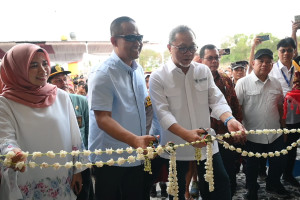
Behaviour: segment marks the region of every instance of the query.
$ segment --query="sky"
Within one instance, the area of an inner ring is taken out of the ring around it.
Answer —
[[[0,0],[1,9],[0,13],[1,19],[0,38],[0,42],[13,41],[60,41],[62,35],[70,36],[70,32],[74,32],[78,41],[109,41],[110,37],[110,23],[116,18],[120,16],[128,16],[134,19],[138,25],[140,34],[144,35],[144,41],[154,42],[167,46],[169,32],[175,27],[182,24],[187,25],[193,29],[196,35],[198,47],[210,43],[220,47],[221,43],[226,40],[227,37],[242,33],[246,35],[264,33],[269,32],[280,39],[291,35],[292,21],[295,15],[300,15],[300,0],[294,0],[277,1],[265,0],[163,0],[92,0]]]

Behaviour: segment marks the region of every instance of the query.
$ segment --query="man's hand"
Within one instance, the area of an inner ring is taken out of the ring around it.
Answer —
[[[76,195],[77,195],[81,192],[82,188],[82,177],[81,173],[76,173],[78,174],[74,174],[72,178],[71,187]]]
[[[300,30],[300,22],[292,22],[292,33],[296,33],[299,28]]]
[[[25,166],[21,169],[15,167],[15,164],[18,162],[22,162],[22,161],[26,162],[26,157],[24,157],[24,156],[21,149],[17,148],[15,149],[13,149],[13,151],[15,154],[14,158],[13,156],[12,159],[12,163],[14,163],[10,168],[14,169],[16,171],[24,172],[26,168],[26,166]]]
[[[144,149],[146,149],[149,145],[151,141],[153,142],[157,139],[154,136],[146,135],[142,136],[136,136],[134,141],[133,142],[131,146],[136,149],[136,148],[140,147]]]
[[[253,41],[252,48],[254,48],[255,49],[258,45],[262,43],[261,38],[257,37],[255,37]]]
[[[233,136],[234,142],[237,143],[245,144],[246,140],[246,136],[245,132],[246,130],[242,124],[240,122],[233,118],[234,119],[229,120],[227,123],[227,127],[230,132],[235,132],[240,131],[242,132],[241,135],[237,135]]]
[[[186,135],[185,136],[184,140],[185,140],[190,143],[193,142],[200,140],[201,140],[204,138],[200,136],[204,136],[205,131],[202,129],[195,129],[193,130],[188,130]],[[204,143],[197,143],[199,144],[195,144],[192,146],[199,148],[205,147],[207,145]]]

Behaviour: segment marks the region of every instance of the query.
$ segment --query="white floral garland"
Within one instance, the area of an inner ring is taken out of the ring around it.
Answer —
[[[178,198],[178,189],[176,163],[176,148],[206,142],[207,144],[207,160],[205,163],[206,172],[205,179],[209,184],[209,191],[213,191],[214,189],[212,157],[212,142],[217,138],[218,141],[223,144],[225,148],[239,153],[243,156],[250,156],[248,157],[256,156],[257,158],[262,157],[266,158],[269,157],[280,156],[280,154],[286,155],[288,151],[300,144],[300,139],[293,143],[285,149],[279,151],[264,153],[255,153],[246,151],[229,144],[223,140],[224,136],[226,138],[237,135],[242,134],[242,131],[223,134],[225,136],[217,135],[216,138],[213,136],[194,142],[169,146],[162,147],[160,144],[157,148],[147,147],[147,149],[138,148],[134,150],[131,146],[125,149],[127,150],[121,149],[114,150],[110,148],[105,150],[97,149],[93,152],[89,150],[84,150],[82,153],[78,150],[69,153],[63,150],[58,153],[51,151],[46,152],[48,153],[34,152],[30,155],[29,152],[22,152],[24,158],[31,156],[34,161],[38,157],[46,156],[50,158],[54,158],[58,155],[63,158],[69,154],[73,156],[77,156],[81,155],[88,156],[92,154],[99,155],[105,153],[109,155],[113,153],[121,154],[125,152],[131,154],[136,150],[137,156],[130,155],[127,159],[120,157],[115,162],[112,158],[106,162],[100,161],[94,163],[88,163],[84,164],[78,161],[74,163],[71,161],[67,162],[63,165],[59,163],[49,164],[44,162],[40,164],[38,164],[30,160],[28,163],[22,162],[13,163],[12,158],[16,155],[13,151],[9,151],[6,155],[0,155],[0,158],[5,158],[4,161],[0,160],[7,168],[15,164],[15,168],[21,169],[27,165],[31,168],[39,167],[42,169],[52,167],[57,170],[62,167],[64,167],[68,169],[72,167],[80,168],[85,167],[90,168],[93,166],[101,167],[105,165],[111,166],[115,164],[121,165],[126,162],[133,163],[137,160],[145,160],[145,171],[151,172],[151,164],[150,159],[154,158],[156,154],[160,155],[166,150],[171,152],[170,158],[169,181],[170,181],[168,193]],[[290,129],[292,130],[284,129],[266,129],[253,131],[255,130],[246,131],[245,134],[278,134],[300,133],[300,129]],[[201,149],[197,148],[195,158],[199,162],[201,158]],[[147,151],[146,155],[143,154]]]

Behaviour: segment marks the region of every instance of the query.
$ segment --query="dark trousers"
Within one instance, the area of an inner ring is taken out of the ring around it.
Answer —
[[[236,181],[236,171],[237,171],[236,167],[237,167],[235,162],[239,157],[240,153],[239,155],[237,152],[229,150],[230,149],[225,149],[222,144],[219,144],[219,150],[224,166],[226,171],[228,175],[230,180],[231,192],[231,196],[233,196],[236,191],[237,184]]]
[[[92,184],[91,174],[91,170],[89,169],[87,169],[81,172],[82,178],[82,188],[81,192],[77,195],[77,200],[92,200],[94,199],[93,182]]]
[[[145,194],[144,199],[150,199],[150,191],[151,187],[157,178],[160,173],[159,173],[163,165],[166,165],[169,170],[169,159],[165,159],[158,156],[156,158],[151,161],[152,173],[152,175],[148,174],[145,173],[145,177],[146,181],[145,188],[146,193]],[[176,161],[177,176],[179,189],[179,195],[178,193],[179,200],[185,200],[185,194],[186,176],[189,166],[189,161]],[[169,199],[172,200],[174,196],[169,195]]]
[[[287,176],[293,176],[293,171],[297,154],[297,148],[292,148],[287,155],[287,162],[286,167],[284,170],[284,175]],[[300,134],[296,132],[297,133],[290,133],[286,135],[287,139],[287,140],[285,143],[286,146],[290,146],[293,142],[296,142],[299,138]],[[290,129],[296,129],[300,128],[300,123],[295,123],[297,124],[287,124],[287,128]]]
[[[272,157],[268,157],[269,165],[268,175],[266,179],[266,184],[274,186],[275,188],[280,184],[280,178],[283,172],[283,170],[285,166],[286,160],[286,156],[282,155],[281,154],[278,158],[277,156]],[[247,157],[246,183],[249,191],[256,193],[259,188],[259,186],[257,182],[257,178],[258,176],[260,159],[254,156],[252,157]],[[252,151],[250,152],[257,153],[255,152],[261,153],[266,152],[264,153],[270,152],[281,151],[284,147],[283,135],[282,135],[270,144],[264,144],[256,143],[248,141],[246,143],[246,148],[248,152]]]
[[[109,166],[104,166],[100,168],[94,166],[93,172],[95,179],[95,200],[139,200],[143,199],[144,179],[144,166],[127,167]]]
[[[199,187],[201,196],[203,200],[231,200],[230,181],[228,175],[223,164],[223,162],[220,153],[217,153],[213,155],[213,164],[214,182],[214,186],[215,190],[213,192],[209,192],[209,186],[207,182],[206,182],[204,178],[204,174],[206,173],[205,164],[206,160],[200,162],[200,163],[197,167],[199,182]],[[234,162],[233,159],[232,162]]]

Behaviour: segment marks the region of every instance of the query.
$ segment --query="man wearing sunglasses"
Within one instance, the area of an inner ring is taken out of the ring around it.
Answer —
[[[155,137],[146,134],[146,117],[144,101],[148,95],[142,67],[135,61],[139,56],[143,45],[142,40],[143,36],[139,34],[138,28],[134,20],[128,17],[119,17],[112,22],[110,27],[111,37],[111,42],[113,46],[113,51],[109,59],[99,66],[96,66],[89,76],[89,85],[88,98],[90,109],[90,124],[89,151],[95,151],[95,149],[125,149],[130,146],[134,148],[142,147],[144,149],[148,146],[151,141],[155,141]],[[95,199],[124,200],[139,200],[143,199],[144,175],[143,167],[141,161],[136,161],[132,163],[126,162],[120,166],[116,163],[112,166],[105,165],[99,168],[94,165],[95,189]],[[119,157],[127,158],[131,155],[124,151],[126,153],[116,154],[118,153],[96,155],[92,154],[90,157],[91,162],[95,163],[101,161],[106,162],[111,159],[117,161]]]
[[[216,46],[211,44],[207,44],[202,47],[199,52],[200,58],[200,63],[207,65],[210,69],[213,76],[214,82],[223,94],[226,100],[232,111],[232,115],[240,122],[242,122],[242,111],[237,98],[234,88],[234,86],[230,78],[224,73],[218,72],[220,56],[219,55],[219,51]],[[237,158],[238,154],[235,152],[224,148],[222,144],[219,144],[219,149],[225,168],[230,180],[231,192],[232,197],[236,191],[237,184],[236,182],[236,178],[235,159]],[[211,127],[215,130],[216,134],[224,134],[229,132],[226,126],[224,126],[223,122],[212,117],[211,118]],[[236,143],[240,141],[237,141],[235,137],[225,140],[230,144]],[[204,179],[200,180],[200,185],[203,185]],[[200,188],[200,192],[203,193]]]
[[[201,140],[205,130],[199,127],[210,128],[210,107],[212,110],[211,115],[217,119],[221,119],[230,131],[244,131],[244,127],[232,116],[231,111],[222,93],[214,83],[213,77],[209,68],[205,65],[193,62],[194,55],[197,50],[196,40],[194,32],[187,26],[182,25],[173,29],[169,36],[169,40],[168,49],[171,54],[171,58],[165,65],[153,72],[150,78],[150,95],[154,106],[154,110],[157,114],[158,119],[162,128],[161,140],[162,146],[170,141],[179,144]],[[213,193],[208,191],[208,184],[205,185],[205,189],[208,196],[202,197],[204,199],[226,200],[231,199],[230,190],[230,183],[221,158],[218,152],[218,146],[215,141],[213,147],[214,189]],[[176,158],[177,174],[179,189],[179,199],[184,199],[186,181],[185,180],[189,165],[189,161],[195,160],[195,148],[192,146],[184,146],[186,147],[176,149]],[[194,146],[202,149],[202,155],[200,164],[197,167],[199,179],[203,177],[205,173],[204,164],[206,160],[206,151],[205,144],[199,143]],[[163,153],[151,163],[153,167],[156,163],[164,163],[168,165],[169,161],[169,154]],[[207,129],[207,132],[214,133],[212,129]],[[156,173],[152,167],[152,172]]]
[[[293,66],[293,58],[295,54],[296,44],[293,38],[290,37],[280,40],[277,46],[279,60],[274,64],[271,73],[270,71],[270,76],[277,78],[281,84],[283,91],[285,97],[286,93],[292,90],[293,82],[294,78],[295,66]],[[294,178],[293,173],[294,166],[297,152],[297,148],[293,148],[287,155],[287,160],[286,167],[283,174],[283,179],[290,184],[295,187],[300,188],[299,182]],[[296,113],[296,108],[292,110],[290,105],[288,105],[286,123],[286,127],[289,129],[296,129],[300,128],[300,115]],[[299,133],[293,133],[285,135],[285,140],[286,146],[288,146],[299,139]],[[298,106],[294,105],[295,108]]]

